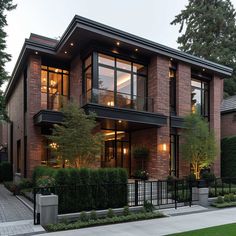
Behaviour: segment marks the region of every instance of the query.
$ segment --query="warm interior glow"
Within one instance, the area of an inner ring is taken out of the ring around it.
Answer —
[[[127,149],[125,147],[123,150],[124,155],[125,154],[127,154]]]
[[[110,133],[106,133],[103,135],[108,136],[115,135],[115,133],[116,132],[108,132]],[[119,134],[124,134],[126,132],[122,131],[117,131],[116,133]]]
[[[112,101],[108,101],[107,104],[109,106],[114,106],[114,102]]]

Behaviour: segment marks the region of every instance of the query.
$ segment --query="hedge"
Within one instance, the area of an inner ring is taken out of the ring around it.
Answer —
[[[106,168],[94,169],[82,168],[78,169],[74,168],[56,169],[41,166],[36,168],[33,174],[33,182],[36,183],[37,179],[43,176],[51,176],[55,178],[56,185],[55,189],[55,193],[59,195],[59,213],[68,213],[96,209],[102,209],[124,207],[127,203],[127,182],[128,178],[126,170],[121,168]]]
[[[7,181],[11,181],[13,180],[13,176],[12,167],[10,163],[6,162],[2,162],[1,164],[0,162],[0,182]]]
[[[221,173],[222,177],[235,177],[236,175],[236,136],[230,136],[232,137],[227,137],[222,139],[221,146]]]

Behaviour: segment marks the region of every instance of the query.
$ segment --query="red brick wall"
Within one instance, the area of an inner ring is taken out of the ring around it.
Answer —
[[[33,116],[41,110],[41,60],[40,56],[33,55],[29,57],[28,64],[28,72],[27,70],[28,79],[27,87],[28,93],[27,102],[28,108],[26,117],[27,125],[27,162],[27,170],[28,176],[31,176],[33,170],[35,166],[41,165],[41,154],[42,150],[41,147],[43,138],[41,134],[41,128],[34,125],[33,120]]]
[[[217,76],[214,76],[214,78],[210,83],[210,102],[211,100],[210,107],[210,128],[214,130],[215,135],[217,143],[218,151],[216,161],[214,162],[213,169],[216,176],[220,176],[221,170],[220,153],[220,149],[221,129],[221,125],[220,108],[222,100],[222,89],[223,83],[221,79]]]
[[[236,135],[236,112],[230,112],[232,113],[222,114],[221,117],[221,138],[228,137],[228,136],[232,136]]]
[[[8,141],[8,131],[7,133],[8,129],[8,123],[3,121],[1,122],[0,120],[0,144],[7,145]]]
[[[18,82],[16,85],[11,97],[10,98],[7,104],[7,110],[9,117],[10,121],[14,122],[13,123],[13,149],[11,154],[10,145],[8,146],[8,150],[9,158],[12,157],[13,159],[13,172],[15,173],[17,170],[17,141],[21,139],[21,162],[19,168],[21,169],[21,173],[23,173],[24,169],[23,160],[24,154],[23,150],[24,138],[24,119],[23,98],[23,74],[21,74]]]

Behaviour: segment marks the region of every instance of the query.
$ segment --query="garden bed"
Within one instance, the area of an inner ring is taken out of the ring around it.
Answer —
[[[46,226],[46,230],[50,232],[57,231],[67,230],[78,229],[87,227],[91,227],[104,225],[121,223],[128,222],[145,220],[158,218],[165,217],[164,215],[158,212],[140,212],[138,213],[133,213],[126,215],[109,217],[98,219],[93,219],[81,220],[81,219],[75,222],[71,223],[63,222],[65,223],[51,224]]]
[[[211,206],[218,208],[225,208],[232,207],[236,207],[236,202],[230,202],[216,203],[217,202],[211,204]]]

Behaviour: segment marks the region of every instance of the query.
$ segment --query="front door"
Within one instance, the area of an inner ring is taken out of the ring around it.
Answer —
[[[130,165],[130,156],[129,139],[129,135],[127,132],[123,131],[116,131],[104,130],[103,132],[105,137],[104,148],[101,160],[102,160],[102,167],[111,167],[115,168],[116,167],[125,168],[127,169],[127,173],[129,173]]]

